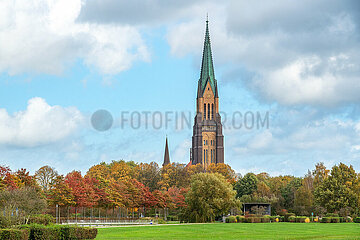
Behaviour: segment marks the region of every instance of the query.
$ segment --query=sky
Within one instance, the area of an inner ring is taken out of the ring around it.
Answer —
[[[267,172],[271,175],[289,175],[302,176],[318,162],[323,162],[329,168],[340,162],[353,165],[360,172],[360,34],[360,2],[353,0],[326,0],[222,1],[102,0],[83,1],[79,0],[0,0],[0,111],[0,164],[14,169],[27,168],[32,174],[43,165],[50,165],[62,174],[75,170],[85,172],[93,165],[114,160],[162,163],[166,136],[169,141],[170,158],[172,162],[188,163],[197,90],[205,30],[205,21],[208,13],[213,58],[220,99],[220,110],[226,118],[224,125],[225,162],[240,174]],[[91,126],[91,115],[99,109],[107,110],[113,117],[113,125],[108,131],[98,131]],[[251,117],[269,118],[269,126],[249,127]],[[179,127],[178,118],[182,113],[190,123]]]

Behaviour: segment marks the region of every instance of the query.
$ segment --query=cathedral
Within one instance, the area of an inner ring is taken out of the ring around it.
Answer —
[[[222,131],[221,117],[219,113],[219,101],[217,81],[215,78],[212,56],[208,23],[208,19],[206,22],[206,28],[202,61],[200,77],[198,84],[196,103],[196,115],[194,119],[192,142],[192,146],[190,150],[190,164],[194,165],[198,164],[202,164],[205,170],[211,163],[224,163],[224,138]],[[168,141],[166,137],[163,167],[170,164],[170,160],[168,146]]]
[[[190,163],[194,165],[199,163],[203,165],[205,169],[212,163],[224,163],[224,138],[222,131],[221,117],[219,113],[219,101],[217,80],[215,78],[214,68],[213,64],[209,32],[208,19],[206,22],[206,27],[204,44],[200,77],[198,84],[196,103],[196,115],[194,119],[192,142],[192,147],[190,150]]]

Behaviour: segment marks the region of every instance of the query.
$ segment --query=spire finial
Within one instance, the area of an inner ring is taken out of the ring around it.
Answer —
[[[208,14],[207,12],[206,22],[208,22]]]

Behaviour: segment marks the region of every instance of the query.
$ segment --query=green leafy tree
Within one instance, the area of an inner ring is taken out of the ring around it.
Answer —
[[[356,173],[352,166],[348,166],[342,163],[337,166],[336,164],[332,169],[330,175],[316,188],[314,194],[316,202],[321,206],[327,209],[328,212],[332,212],[339,211],[343,208],[349,207],[353,209],[357,209],[359,205],[359,177]]]
[[[192,176],[191,181],[191,186],[189,191],[186,196],[186,200],[187,207],[184,213],[184,216],[187,221],[194,222],[211,222],[215,220],[215,217],[223,215],[228,213],[231,208],[238,207],[240,206],[240,202],[235,199],[236,192],[233,189],[232,185],[221,175],[217,173],[200,173]]]
[[[301,185],[295,193],[295,212],[299,215],[310,215],[310,214],[313,209],[314,199],[313,195],[314,189],[313,185],[314,179],[310,171],[309,170],[307,175],[302,180],[302,181]]]
[[[323,162],[322,162],[315,164],[315,170],[313,170],[312,174],[314,177],[314,181],[313,183],[315,188],[321,184],[328,176],[330,171],[327,169],[326,168]]]
[[[297,191],[301,186],[302,182],[302,179],[297,177],[293,177],[293,178],[285,187],[281,189],[281,194],[283,198],[283,204],[284,208],[285,208],[292,211],[294,210],[295,202],[295,195]]]
[[[244,195],[250,195],[257,190],[258,179],[257,178],[255,174],[251,173],[247,173],[245,176],[237,181],[234,187],[237,193],[235,197],[240,198]]]

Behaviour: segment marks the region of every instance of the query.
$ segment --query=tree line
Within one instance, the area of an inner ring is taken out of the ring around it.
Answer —
[[[22,191],[31,193],[35,201],[41,201],[41,207],[46,201],[48,212],[56,206],[68,213],[75,217],[80,213],[84,216],[94,216],[93,209],[111,212],[112,216],[133,217],[160,216],[165,218],[170,217],[175,219],[186,218],[190,221],[202,222],[207,221],[214,221],[216,217],[226,214],[233,209],[241,210],[241,203],[249,203],[254,202],[271,203],[272,209],[272,214],[281,215],[292,212],[298,215],[308,216],[312,213],[319,216],[329,213],[336,213],[346,216],[359,214],[360,204],[360,174],[355,172],[352,166],[341,163],[328,170],[323,163],[316,164],[314,170],[308,172],[302,178],[289,175],[281,176],[271,176],[267,173],[248,173],[243,176],[237,174],[228,164],[211,164],[206,171],[200,164],[187,166],[176,162],[160,168],[156,162],[146,163],[138,163],[120,160],[109,163],[101,163],[93,166],[84,174],[78,171],[73,171],[65,175],[61,175],[53,168],[49,166],[43,166],[32,175],[25,169],[14,171],[5,166],[0,166],[0,205],[3,209],[7,208],[11,212],[18,210],[19,206],[8,207],[12,200],[11,194],[17,193],[18,196],[25,196]],[[21,207],[25,208],[26,200]]]

